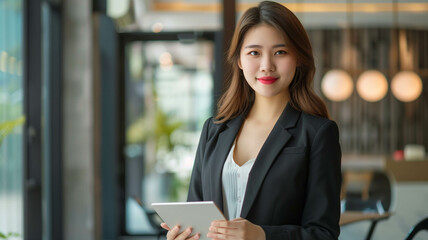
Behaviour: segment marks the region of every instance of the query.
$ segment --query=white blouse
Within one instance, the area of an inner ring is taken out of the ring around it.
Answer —
[[[253,165],[255,161],[255,158],[249,160],[241,166],[237,165],[233,159],[233,154],[235,145],[233,145],[229,153],[223,168],[222,179],[223,198],[224,212],[226,218],[230,220],[240,217],[240,215],[244,198],[249,174]]]

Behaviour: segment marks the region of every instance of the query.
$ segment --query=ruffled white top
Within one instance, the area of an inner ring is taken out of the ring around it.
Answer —
[[[249,174],[255,161],[255,158],[248,160],[244,165],[240,166],[234,162],[233,155],[235,144],[231,148],[223,168],[222,179],[224,213],[226,218],[230,220],[240,217],[240,215],[247,185]]]

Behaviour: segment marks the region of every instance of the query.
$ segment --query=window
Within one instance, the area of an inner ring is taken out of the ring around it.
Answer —
[[[6,234],[11,233],[16,233],[23,236],[23,167],[23,124],[25,120],[23,113],[23,79],[22,75],[23,63],[22,55],[23,44],[22,40],[23,22],[22,11],[23,13],[22,1],[18,0],[4,0],[0,2],[0,214],[0,233]]]
[[[214,42],[209,40],[183,41],[142,41],[128,42],[125,46],[125,132],[126,136],[125,157],[125,202],[126,232],[131,235],[138,234],[151,234],[153,230],[148,220],[147,216],[138,203],[142,203],[149,209],[152,202],[171,201],[186,201],[189,181],[200,133],[205,120],[213,114],[214,90],[213,70],[214,66]]]

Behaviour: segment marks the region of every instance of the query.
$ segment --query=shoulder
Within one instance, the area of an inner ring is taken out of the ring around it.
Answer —
[[[211,139],[212,137],[217,135],[221,132],[226,128],[229,121],[227,121],[222,123],[218,123],[216,119],[213,117],[209,117],[205,122],[203,128],[202,133],[207,139]]]
[[[330,124],[336,124],[334,121],[327,118],[313,115],[303,112],[301,114],[301,120],[311,124],[315,126],[316,128],[320,127],[325,124],[329,125]]]
[[[222,129],[227,123],[227,121],[223,123],[218,123],[216,119],[212,116],[207,119],[206,119],[204,124],[203,129],[210,132],[215,131],[219,129]]]
[[[312,115],[302,112],[301,116],[297,125],[295,129],[292,130],[297,141],[303,142],[307,146],[313,151],[317,152],[322,151],[326,153],[337,154],[338,157],[341,154],[340,145],[339,129],[335,121],[322,117]],[[328,149],[325,151],[320,149]]]
[[[303,112],[302,111],[299,121],[298,125],[302,128],[303,128],[315,135],[319,133],[326,133],[328,134],[329,132],[333,134],[337,132],[338,132],[338,127],[335,121],[331,120],[327,118],[313,115]]]

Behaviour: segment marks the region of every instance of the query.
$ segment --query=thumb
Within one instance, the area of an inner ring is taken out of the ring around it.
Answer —
[[[167,224],[163,222],[163,223],[160,224],[161,227],[169,231],[170,231],[170,229]]]

